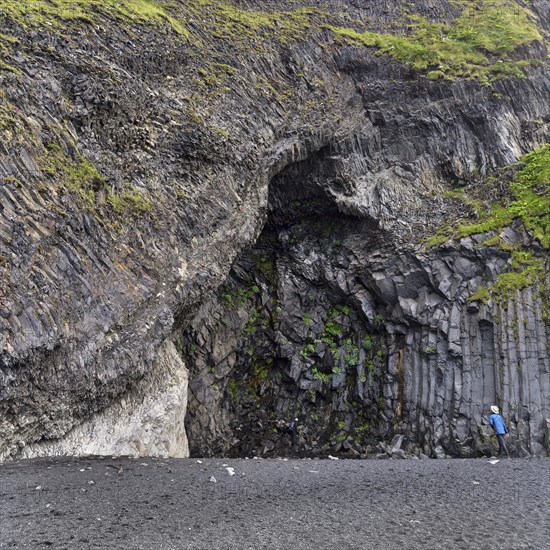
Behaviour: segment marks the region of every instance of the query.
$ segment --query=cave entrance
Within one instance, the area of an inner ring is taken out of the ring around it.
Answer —
[[[384,325],[384,308],[369,289],[368,260],[383,244],[385,238],[371,219],[343,214],[336,204],[333,190],[344,186],[343,180],[326,159],[326,149],[301,162],[292,165],[275,177],[270,185],[268,214],[264,229],[254,246],[242,254],[213,298],[202,307],[183,334],[183,350],[190,372],[189,401],[186,425],[192,456],[325,456],[332,453],[353,457],[365,455],[377,437],[387,435],[380,432],[380,415],[390,415],[383,391],[387,349]],[[294,442],[288,427],[293,418],[298,418],[298,428]]]

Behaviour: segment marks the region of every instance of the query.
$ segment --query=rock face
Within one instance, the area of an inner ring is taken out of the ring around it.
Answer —
[[[547,301],[538,288],[516,293],[507,303],[484,305],[467,299],[481,282],[490,280],[507,266],[507,255],[493,250],[477,249],[470,238],[430,251],[388,250],[383,233],[361,220],[323,213],[320,205],[307,211],[297,210],[293,223],[265,230],[255,247],[238,261],[215,300],[203,306],[185,335],[188,364],[191,370],[190,409],[186,422],[193,455],[305,454],[310,456],[343,453],[349,457],[379,453],[469,457],[491,452],[487,411],[492,402],[502,406],[512,433],[511,446],[520,456],[547,454],[544,419],[548,417],[549,375]],[[300,422],[300,439],[294,450],[284,426],[296,415]]]
[[[22,446],[21,456],[27,458],[42,456],[69,455],[76,456],[99,455],[114,456],[148,456],[184,458],[190,455],[184,424],[187,405],[188,373],[173,343],[166,341],[157,352],[157,358],[151,370],[121,399],[116,401],[72,430],[60,440],[49,441],[45,440],[28,446]]]
[[[525,290],[503,305],[467,303],[473,291],[507,268],[508,254],[478,247],[472,238],[427,252],[419,243],[454,213],[443,191],[517,161],[520,155],[547,142],[550,132],[549,77],[544,46],[535,42],[515,55],[541,59],[541,65],[527,69],[527,78],[496,81],[491,89],[473,81],[431,80],[365,47],[341,45],[315,17],[298,31],[282,19],[268,32],[230,41],[214,15],[197,17],[200,1],[180,7],[188,35],[157,25],[115,25],[111,15],[96,14],[95,23],[71,23],[60,33],[41,26],[24,30],[8,18],[2,31],[12,36],[0,96],[0,457],[54,453],[119,453],[184,455],[185,366],[190,367],[190,412],[186,421],[192,452],[201,454],[286,453],[289,441],[282,422],[299,414],[297,452],[365,454],[401,433],[405,440],[391,449],[466,456],[482,452],[486,443],[480,416],[489,403],[499,402],[511,420],[521,453],[548,453],[549,384],[547,300],[539,287]],[[364,9],[350,2],[347,12],[383,29],[400,3],[374,2]],[[420,14],[447,21],[457,14],[443,1],[417,6]],[[533,2],[533,16],[547,13],[547,1]],[[537,246],[517,228],[526,246]],[[325,16],[341,23],[341,11]],[[542,33],[549,21],[539,16]]]

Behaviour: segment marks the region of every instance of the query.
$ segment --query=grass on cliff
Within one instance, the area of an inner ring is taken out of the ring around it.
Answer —
[[[163,2],[152,0],[34,0],[30,2],[23,0],[12,0],[0,8],[0,22],[3,17],[13,21],[26,28],[49,26],[55,29],[71,21],[94,22],[100,14],[110,16],[122,22],[155,25],[167,25],[179,34],[189,38],[189,33],[186,23],[191,21],[194,26],[198,26],[208,31],[211,36],[231,43],[272,38],[279,42],[284,43],[299,39],[311,27],[313,19],[320,14],[318,8],[308,7],[285,11],[267,11],[247,9],[228,2],[212,0],[186,0],[182,2],[171,1]]]
[[[54,177],[65,191],[71,193],[76,199],[79,206],[92,212],[106,207],[118,216],[129,216],[138,217],[153,210],[153,203],[148,195],[128,183],[123,184],[123,188],[115,190],[111,188],[99,172],[96,166],[90,161],[82,157],[75,160],[71,159],[59,146],[52,144],[46,148],[45,153],[40,159],[39,164],[42,172],[46,175]]]
[[[149,194],[126,182],[119,184],[116,188],[109,185],[92,162],[80,156],[75,159],[71,158],[66,149],[55,143],[44,146],[39,130],[6,98],[6,94],[0,89],[0,142],[9,149],[18,149],[23,143],[36,160],[42,175],[54,180],[63,194],[71,194],[78,206],[92,212],[114,213],[116,218],[127,216],[136,217],[153,212],[154,206]],[[2,184],[12,184],[17,187],[24,184],[13,176],[0,178]],[[47,202],[54,204],[57,193],[47,193]],[[31,183],[44,191],[49,188],[41,181]],[[58,211],[63,210],[56,207]]]
[[[305,7],[275,11],[247,8],[234,4],[230,1],[204,0],[171,0],[164,2],[152,0],[36,0],[29,2],[22,0],[11,0],[8,4],[0,7],[0,24],[4,20],[11,21],[26,29],[34,28],[47,29],[59,34],[65,28],[82,24],[98,23],[100,18],[112,18],[124,27],[131,27],[137,24],[170,28],[190,43],[207,58],[218,45],[248,52],[265,53],[270,45],[283,45],[303,39],[309,33],[318,28],[325,13],[317,7]],[[217,63],[204,69],[196,81],[201,88],[223,88],[227,65]],[[0,34],[0,69],[20,74],[9,59],[15,38]]]
[[[0,8],[0,21],[4,18],[15,22],[25,28],[41,27],[48,26],[54,29],[72,21],[94,22],[100,14],[108,15],[120,21],[143,24],[160,25],[169,25],[176,33],[187,36],[188,32],[180,22],[166,11],[172,6],[170,2],[162,3],[151,0],[34,0],[30,1],[20,0],[9,0],[9,2],[3,2]]]
[[[389,56],[419,71],[424,71],[430,79],[451,79],[458,78],[475,79],[487,84],[500,78],[523,77],[526,66],[542,62],[534,59],[520,60],[512,59],[512,54],[521,46],[543,39],[529,11],[512,0],[486,0],[481,3],[469,0],[456,0],[464,12],[450,24],[436,23],[419,16],[409,15],[409,34],[403,36],[389,33],[361,32],[344,27],[328,26],[340,42],[376,47],[380,54]],[[302,39],[328,18],[329,13],[312,6],[283,11],[272,11],[248,9],[227,1],[205,0],[166,1],[138,0],[11,0],[0,7],[0,21],[7,18],[26,28],[38,27],[60,29],[69,22],[96,22],[100,15],[109,16],[123,23],[166,26],[189,39],[191,30],[197,28],[199,32],[194,32],[193,43],[199,48],[207,35],[235,47],[241,47],[258,52],[264,51],[266,44],[272,41],[283,44]],[[2,61],[5,69],[11,70],[11,66]]]
[[[545,270],[544,259],[536,256],[530,251],[518,245],[509,245],[499,234],[504,228],[512,225],[516,220],[520,220],[524,228],[537,240],[545,251],[550,250],[550,144],[523,156],[518,164],[515,176],[509,187],[511,199],[491,206],[483,212],[478,206],[477,213],[480,219],[477,223],[445,228],[437,235],[428,240],[428,246],[436,246],[445,242],[452,238],[458,239],[475,234],[494,233],[495,235],[482,243],[483,246],[490,246],[510,253],[511,261],[510,271],[500,274],[492,286],[480,288],[470,296],[469,301],[479,301],[486,302],[491,296],[505,303],[517,291],[539,283],[544,284],[544,276]]]
[[[524,78],[524,70],[526,66],[542,63],[538,60],[514,60],[509,56],[520,47],[536,41],[544,41],[529,11],[511,0],[486,0],[482,3],[462,0],[458,4],[464,8],[463,13],[450,24],[432,23],[422,17],[411,15],[409,28],[412,34],[403,36],[370,32],[361,33],[347,28],[329,26],[337,38],[343,42],[377,48],[381,55],[387,55],[419,71],[425,72],[430,79],[452,79],[459,78],[475,80],[488,84],[499,79],[514,77]]]
[[[510,186],[513,200],[506,204],[495,204],[484,214],[478,223],[459,226],[457,232],[458,238],[473,234],[500,231],[505,227],[510,225],[516,219],[520,218],[526,229],[532,233],[535,239],[539,240],[543,248],[550,249],[550,144],[546,146],[523,156],[519,163],[519,170]]]
[[[195,15],[201,15],[208,14],[213,37],[228,40],[242,41],[256,38],[260,35],[266,37],[271,37],[281,42],[285,42],[298,39],[304,35],[305,31],[311,27],[313,18],[320,11],[316,7],[306,7],[290,11],[276,11],[270,12],[266,11],[245,9],[227,2],[221,2],[213,0],[189,0],[186,7]]]

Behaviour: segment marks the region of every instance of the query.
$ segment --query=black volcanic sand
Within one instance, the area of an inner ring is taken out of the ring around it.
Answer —
[[[252,460],[191,459],[179,460],[143,459],[83,459],[55,458],[12,462],[0,466],[0,548],[18,548],[165,550],[300,549],[470,549],[501,550],[549,548],[550,523],[549,504],[550,459],[511,459],[493,465],[487,460]],[[232,477],[225,466],[235,469]]]

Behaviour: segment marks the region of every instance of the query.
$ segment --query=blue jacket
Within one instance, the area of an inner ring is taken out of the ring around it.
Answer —
[[[503,419],[500,415],[496,414],[491,414],[489,418],[489,422],[491,426],[497,435],[503,435],[508,433],[508,430],[505,424]]]

